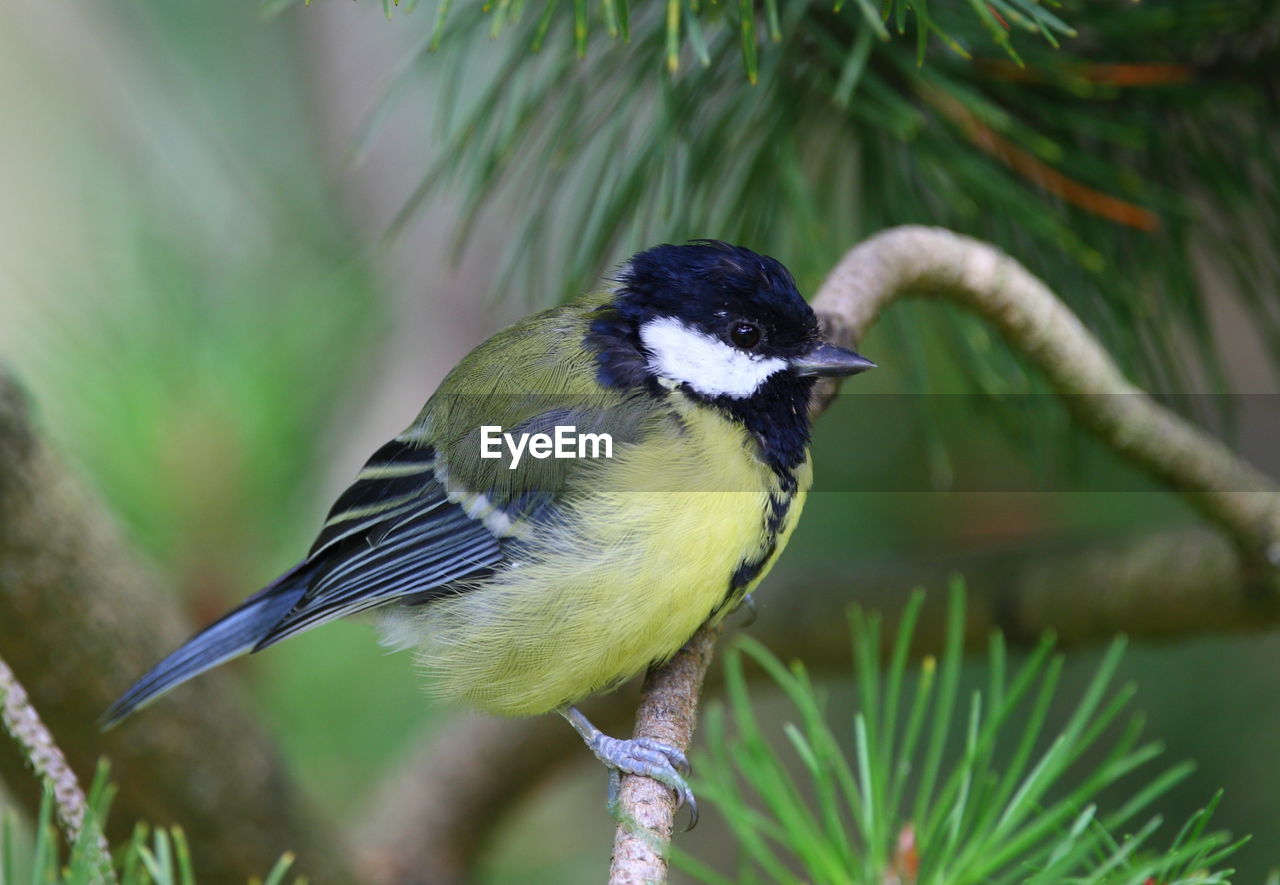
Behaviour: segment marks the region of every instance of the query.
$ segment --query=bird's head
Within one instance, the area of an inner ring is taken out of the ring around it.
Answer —
[[[737,400],[753,397],[774,380],[853,375],[875,366],[857,353],[822,341],[816,316],[801,296],[789,271],[777,260],[731,244],[703,240],[684,245],[660,245],[637,254],[619,270],[614,300],[604,308],[592,331],[601,355],[601,376],[609,383],[635,384],[644,378],[678,384],[704,398]],[[616,348],[625,340],[630,347]]]

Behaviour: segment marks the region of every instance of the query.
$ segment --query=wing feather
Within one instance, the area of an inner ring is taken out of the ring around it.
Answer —
[[[414,428],[379,449],[335,503],[307,559],[311,577],[306,591],[291,609],[256,643],[255,651],[321,623],[386,604],[414,605],[466,590],[501,565],[521,544],[521,529],[553,517],[568,466],[535,462],[548,471],[535,488],[503,489],[509,471],[502,469],[499,482],[486,472],[458,478],[453,470],[440,469],[444,454],[422,441],[421,428]],[[644,409],[604,409],[581,405],[547,409],[540,399],[521,404],[503,425],[538,433],[559,424],[611,432],[616,443],[634,441],[647,413]],[[476,494],[452,500],[441,476],[451,485],[481,479]],[[457,458],[447,463],[475,464],[474,459]],[[503,423],[496,417],[484,416],[487,423]]]
[[[399,439],[395,439],[381,447],[362,468],[356,479],[342,494],[334,504],[308,555],[308,560],[315,560],[320,553],[337,543],[379,525],[388,526],[392,517],[418,513],[422,497],[433,492],[435,456],[433,449]]]
[[[255,652],[315,625],[399,600],[417,602],[445,592],[444,585],[489,573],[503,559],[503,541],[478,518],[470,516],[459,503],[452,502],[433,470],[435,453],[428,447],[396,439],[379,450],[335,504],[306,562],[314,570],[306,592],[254,647]]]

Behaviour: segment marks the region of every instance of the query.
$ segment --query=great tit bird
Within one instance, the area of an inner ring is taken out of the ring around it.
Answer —
[[[789,540],[811,482],[809,400],[817,377],[852,375],[873,367],[869,359],[821,340],[817,320],[782,263],[743,248],[712,241],[654,247],[629,259],[601,291],[529,317],[480,344],[451,371],[408,429],[377,451],[334,505],[305,559],[156,665],[103,714],[107,726],[203,671],[339,617],[368,611],[391,647],[415,649],[434,674],[430,687],[442,697],[498,714],[523,716],[559,711],[612,771],[654,776],[692,805],[680,751],[654,741],[612,739],[593,726],[573,705],[671,657],[704,622],[719,620],[758,585]]]

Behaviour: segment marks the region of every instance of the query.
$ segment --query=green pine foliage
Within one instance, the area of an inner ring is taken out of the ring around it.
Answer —
[[[1116,727],[1133,689],[1111,687],[1124,643],[1112,645],[1061,731],[1047,735],[1045,725],[1063,663],[1046,637],[1020,666],[1012,667],[998,633],[992,637],[987,664],[987,687],[963,698],[959,687],[964,624],[963,595],[958,585],[951,593],[948,636],[940,661],[927,657],[914,675],[906,662],[923,596],[917,592],[906,610],[886,666],[880,665],[880,618],[854,610],[851,621],[860,705],[848,732],[828,724],[821,695],[799,662],[787,667],[751,638],[741,636],[727,654],[728,703],[709,712],[696,789],[726,820],[736,839],[742,869],[729,878],[677,849],[676,863],[706,883],[908,883],[946,885],[1021,883],[1130,883],[1223,883],[1231,873],[1220,864],[1244,842],[1208,828],[1220,794],[1168,838],[1149,807],[1192,770],[1186,762],[1149,775],[1113,808],[1098,794],[1148,765],[1160,754],[1159,744],[1141,741],[1139,721]],[[744,678],[744,656],[765,669],[795,708],[783,741],[767,739],[753,709]]]
[[[874,0],[591,2],[503,0],[463,3],[441,0],[433,20],[406,21],[422,33],[422,49],[395,83],[368,130],[425,83],[431,90],[440,157],[405,204],[402,222],[445,189],[464,194],[467,214],[456,236],[462,248],[487,210],[501,204],[506,245],[495,289],[543,304],[582,290],[613,262],[650,243],[714,235],[783,256],[810,290],[846,248],[884,227],[906,223],[938,224],[998,244],[1046,278],[1148,388],[1180,390],[1197,370],[1215,373],[1206,303],[1194,256],[1209,253],[1237,286],[1273,357],[1280,357],[1280,313],[1266,296],[1280,277],[1269,248],[1279,240],[1280,122],[1280,8],[1264,2],[1065,0],[1061,3]],[[889,320],[901,335],[934,325],[960,365],[984,365],[1015,390],[1032,385],[1005,352],[964,317],[935,320],[896,310]]]

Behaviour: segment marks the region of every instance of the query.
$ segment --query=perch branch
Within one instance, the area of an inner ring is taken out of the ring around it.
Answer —
[[[828,335],[838,344],[855,345],[885,307],[906,293],[949,300],[984,317],[1026,361],[1041,371],[1082,423],[1116,451],[1146,469],[1184,496],[1240,546],[1242,557],[1271,596],[1276,592],[1276,565],[1280,565],[1280,499],[1271,480],[1237,458],[1231,451],[1160,405],[1127,380],[1082,323],[1039,279],[993,246],[940,229],[904,226],[883,232],[849,251],[828,277],[812,303]],[[627,804],[627,797],[638,797],[633,776],[623,778],[623,803],[615,850],[641,814],[651,829],[651,843],[660,845],[671,830],[676,801],[670,791],[643,795],[657,804],[643,809]],[[662,720],[676,707],[651,704],[647,693],[635,733],[689,734]],[[615,853],[610,883],[665,881],[665,866],[660,877],[648,876],[654,868]],[[692,669],[687,685],[700,686],[711,656],[686,647],[665,666],[678,670]],[[838,386],[832,383],[815,398],[815,418],[829,404]],[[696,694],[684,702],[696,709]]]
[[[0,647],[75,770],[92,773],[103,754],[111,759],[113,778],[121,788],[108,834],[124,837],[136,819],[158,824],[181,822],[187,830],[198,866],[210,881],[240,881],[269,869],[285,849],[298,853],[300,870],[320,882],[349,881],[343,847],[332,831],[311,817],[270,740],[235,694],[226,675],[214,674],[181,690],[146,714],[104,735],[95,720],[120,691],[189,634],[171,598],[151,573],[136,561],[102,505],[84,490],[77,476],[42,441],[30,422],[24,396],[0,367]],[[15,795],[33,805],[38,799],[18,755],[0,747],[0,775]]]
[[[686,749],[690,746],[697,719],[698,700],[721,626],[702,627],[670,662],[650,672],[645,679],[641,703],[636,715],[634,737],[656,739],[668,745]],[[670,789],[650,778],[626,775],[622,780],[620,799],[621,821],[616,829],[609,880],[610,885],[646,885],[667,880],[667,851],[673,828],[674,803]]]

